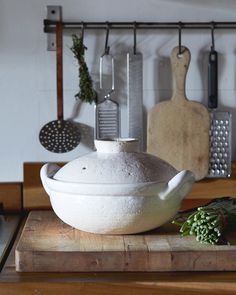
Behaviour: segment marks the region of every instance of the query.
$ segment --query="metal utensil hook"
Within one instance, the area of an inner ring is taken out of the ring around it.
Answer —
[[[105,55],[109,55],[110,49],[110,47],[108,45],[109,34],[110,30],[110,26],[109,22],[106,22],[106,32],[105,47],[104,52],[102,56],[103,57]]]
[[[211,49],[214,50],[215,50],[215,38],[214,34],[215,28],[215,24],[212,20],[211,31],[211,38],[212,42]]]
[[[137,24],[134,20],[133,31],[134,42],[133,51],[134,55],[136,55],[136,46],[137,48],[136,44],[137,42],[136,41],[137,37],[136,39],[137,35],[137,31],[136,33],[137,29]]]
[[[179,55],[181,55],[182,54],[181,45],[182,32],[182,28],[183,26],[182,22],[179,22],[178,30],[179,42],[179,46],[178,44],[179,48]]]

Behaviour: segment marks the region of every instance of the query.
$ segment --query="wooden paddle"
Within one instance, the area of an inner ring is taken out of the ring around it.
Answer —
[[[209,154],[209,137],[210,117],[207,108],[198,102],[191,102],[186,98],[185,89],[186,76],[191,56],[189,49],[185,47],[181,47],[181,54],[179,54],[179,47],[175,47],[172,51],[171,56],[171,62],[175,85],[171,100],[159,103],[152,108],[148,114],[147,150],[148,152],[165,160],[179,170],[187,169],[194,173],[196,180],[200,180],[206,176],[208,172]]]

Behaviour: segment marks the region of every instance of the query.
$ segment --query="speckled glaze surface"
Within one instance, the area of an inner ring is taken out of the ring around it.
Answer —
[[[168,181],[177,174],[177,170],[166,162],[150,154],[137,152],[138,146],[137,140],[130,139],[125,141],[111,141],[95,140],[95,145],[97,152],[87,154],[68,163],[54,175],[54,179],[78,183],[111,183],[113,184],[140,183],[157,181],[162,182]]]
[[[144,153],[137,152],[138,144],[136,140],[130,139],[118,139],[114,141],[95,140],[95,144],[97,151],[73,160],[60,169],[56,164],[47,164],[42,167],[41,172],[41,178],[45,189],[49,195],[53,209],[58,216],[65,222],[74,227],[88,232],[104,234],[128,234],[141,232],[152,229],[161,225],[173,217],[177,212],[183,199],[191,189],[194,181],[194,175],[189,171],[184,171],[178,172],[170,165],[164,161],[154,156]]]

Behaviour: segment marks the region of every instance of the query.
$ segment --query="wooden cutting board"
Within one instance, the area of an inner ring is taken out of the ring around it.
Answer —
[[[182,54],[178,55],[179,47],[175,47],[172,51],[171,58],[172,69],[175,83],[173,95],[171,100],[158,103],[149,111],[148,116],[147,151],[148,152],[165,160],[174,166],[178,170],[191,170],[195,175],[196,180],[200,180],[208,174],[209,152],[209,138],[210,118],[208,110],[200,103],[187,100],[185,89],[186,76],[190,61],[191,56],[188,48],[182,46]]]
[[[120,271],[124,272],[133,271],[142,271],[146,272],[151,271],[208,271],[236,270],[236,246],[213,246],[203,245],[195,241],[193,237],[182,237],[177,233],[175,225],[167,225],[159,229],[141,234],[131,235],[96,235],[76,230],[60,221],[52,211],[32,211],[29,215],[15,252],[16,266],[16,270],[22,272],[87,272]],[[230,242],[236,244],[236,238]]]

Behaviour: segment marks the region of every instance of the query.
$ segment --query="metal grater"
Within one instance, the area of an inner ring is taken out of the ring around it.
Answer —
[[[231,139],[232,117],[231,113],[227,112],[216,112],[212,111],[211,116],[212,123],[211,121],[210,136],[210,150],[209,173],[208,177],[229,177],[231,174]]]
[[[127,99],[128,121],[128,131],[129,137],[133,138],[137,138],[139,141],[139,150],[144,152],[144,147],[143,112],[143,58],[141,53],[136,52],[137,43],[136,40],[136,31],[137,27],[134,21],[134,28],[133,33],[134,41],[133,52],[127,54]]]
[[[214,41],[209,54],[208,73],[208,106],[210,110],[211,117],[210,138],[210,152],[208,177],[215,178],[229,177],[231,173],[231,143],[232,117],[231,113],[223,111],[216,111],[218,104],[218,54],[214,47]]]
[[[118,138],[119,136],[119,104],[111,99],[110,98],[111,95],[114,91],[114,60],[112,56],[111,59],[111,89],[108,93],[104,98],[104,100],[96,105],[96,111],[95,109],[96,117],[96,138],[99,139],[111,139]],[[103,55],[100,59],[100,88],[103,89]]]
[[[143,132],[143,79],[142,75],[143,71],[143,61],[142,54],[138,53],[132,54],[128,53],[127,56],[127,96],[128,100],[127,104],[128,114],[128,127],[129,137],[134,138],[139,138],[139,147],[140,151],[144,151]]]
[[[96,126],[98,127],[96,130],[96,138],[99,139],[111,139],[119,137],[119,107],[117,103],[107,98],[105,98],[104,102],[101,103],[96,106]]]

